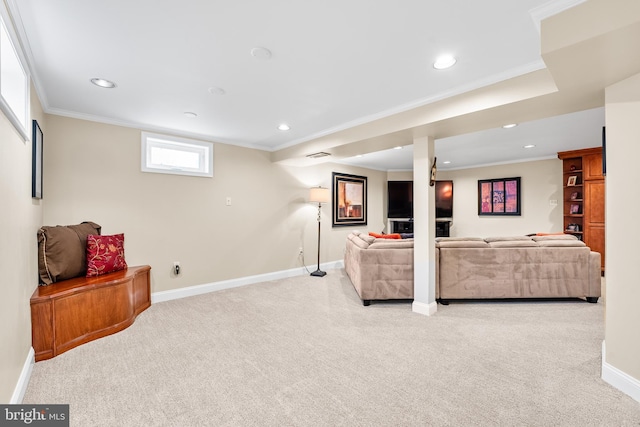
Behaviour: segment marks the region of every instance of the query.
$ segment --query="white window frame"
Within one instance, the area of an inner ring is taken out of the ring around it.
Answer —
[[[141,133],[141,171],[145,172],[205,177],[213,177],[213,143],[165,135],[143,132]],[[152,148],[159,148],[173,150],[192,154],[197,153],[199,166],[195,168],[185,165],[181,166],[160,164],[152,162]]]
[[[16,111],[16,105],[12,105],[2,94],[5,84],[10,86],[16,82],[3,82],[2,77],[2,73],[0,73],[0,109],[5,115],[25,141],[30,140],[32,135],[27,131],[31,129],[30,110],[30,75],[26,66],[26,61],[17,38],[14,28],[10,25],[11,21],[7,10],[4,5],[4,2],[0,2],[0,37],[4,38],[6,36],[11,46],[9,50],[0,49],[0,69],[4,71],[3,67],[7,62],[7,55],[11,55],[11,61],[16,60],[24,80],[24,86],[21,91],[24,98],[21,100],[24,105],[24,110]]]

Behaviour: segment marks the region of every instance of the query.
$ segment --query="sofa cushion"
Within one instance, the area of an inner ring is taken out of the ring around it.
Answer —
[[[577,239],[558,239],[556,240],[545,240],[537,242],[538,246],[543,247],[583,247],[587,245],[584,242]]]
[[[38,231],[38,266],[40,282],[48,285],[63,280],[84,276],[86,271],[86,241],[89,234],[99,235],[101,231],[101,226],[92,222],[84,222],[80,224],[64,226],[42,226]]]
[[[531,247],[536,247],[539,245],[532,240],[508,240],[504,241],[499,241],[489,242],[489,246],[493,248],[508,248]]]
[[[475,237],[438,237],[434,239],[436,242],[449,241],[484,241],[484,239],[483,238]]]
[[[436,247],[441,248],[488,248],[489,246],[487,243],[481,240],[444,240],[436,243]]]
[[[346,237],[358,247],[362,249],[366,249],[369,245],[375,241],[375,238],[367,235],[363,233],[355,234],[356,233],[351,233]]]
[[[383,239],[379,239],[369,246],[369,250],[382,249],[392,249],[413,248],[414,244],[412,240],[397,240],[393,239],[389,240]]]
[[[92,277],[101,275],[125,269],[127,265],[124,254],[124,234],[119,234],[106,236],[94,235],[87,235],[86,249],[87,253],[87,264],[86,277]]]
[[[532,239],[531,237],[527,236],[498,236],[496,237],[488,237],[484,239],[485,241],[489,243],[493,242],[506,241],[531,241]]]
[[[562,234],[552,235],[542,235],[534,236],[531,238],[535,241],[559,240],[571,240],[575,241],[578,240],[574,235],[561,233]]]

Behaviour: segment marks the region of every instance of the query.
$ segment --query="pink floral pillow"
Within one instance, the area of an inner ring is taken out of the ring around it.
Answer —
[[[108,235],[93,235],[91,234],[87,236],[87,268],[86,277],[93,277],[127,268],[124,253],[124,234]]]

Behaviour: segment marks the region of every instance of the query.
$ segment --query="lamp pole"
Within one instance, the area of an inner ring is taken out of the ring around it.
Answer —
[[[309,201],[311,202],[318,203],[318,213],[317,217],[318,227],[318,239],[317,270],[311,273],[310,276],[322,277],[326,275],[326,272],[320,270],[320,249],[321,227],[321,209],[322,203],[330,203],[330,194],[328,189],[320,186],[318,187],[311,188]]]
[[[321,204],[319,201],[318,206],[318,215],[317,219],[318,225],[318,243],[317,266],[317,270],[311,273],[311,277],[312,276],[322,277],[326,275],[326,272],[320,270],[320,253],[321,221]]]

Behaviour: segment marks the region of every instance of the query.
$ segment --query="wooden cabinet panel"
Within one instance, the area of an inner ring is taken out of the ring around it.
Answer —
[[[604,223],[600,225],[591,225],[585,228],[585,240],[592,251],[597,252],[601,254],[601,268],[604,272],[605,260],[605,228]]]
[[[586,182],[584,187],[585,191],[585,221],[587,224],[592,223],[596,223],[604,225],[605,219],[605,184],[604,180],[599,180],[597,181],[592,181]]]
[[[107,287],[95,288],[88,292],[81,292],[59,299],[55,302],[54,327],[58,354],[76,346],[80,343],[87,341],[87,337],[97,331],[107,331],[115,325],[121,325],[128,321],[133,323],[134,311],[129,297],[133,283],[129,281]]]
[[[595,154],[587,155],[583,157],[583,161],[584,177],[585,181],[588,180],[599,179],[603,179],[602,160],[602,152]]]

